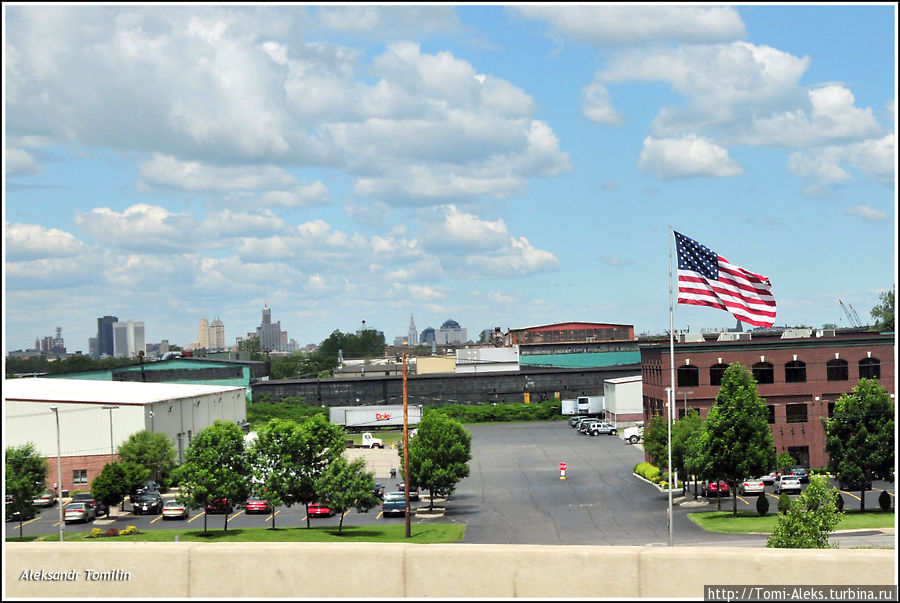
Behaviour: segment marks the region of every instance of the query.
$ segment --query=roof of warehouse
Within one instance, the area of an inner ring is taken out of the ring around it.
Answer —
[[[3,397],[5,401],[21,401],[75,403],[112,403],[141,405],[150,403],[232,391],[244,387],[164,383],[129,382],[69,379],[23,378],[4,380]]]

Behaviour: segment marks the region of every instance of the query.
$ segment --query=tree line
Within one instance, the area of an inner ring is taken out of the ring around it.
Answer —
[[[124,498],[152,477],[163,485],[178,484],[176,499],[192,509],[218,502],[225,503],[224,528],[227,532],[229,507],[252,496],[268,500],[272,509],[271,529],[275,529],[275,506],[305,506],[309,528],[309,504],[323,502],[340,515],[339,533],[342,529],[344,512],[352,508],[364,513],[378,504],[373,473],[366,470],[364,459],[349,461],[343,456],[347,434],[342,426],[332,424],[318,413],[298,421],[274,418],[256,432],[256,438],[247,442],[241,429],[232,422],[216,421],[193,438],[180,465],[176,465],[174,445],[165,435],[142,431],[133,435],[117,449],[121,461],[107,464],[90,485],[91,496],[108,506],[124,503]],[[431,498],[452,494],[459,480],[469,475],[468,462],[471,457],[471,436],[459,422],[438,413],[422,420],[409,445],[410,486],[429,491]],[[46,488],[47,463],[30,444],[6,450],[6,487],[25,515],[33,513],[32,500]],[[402,445],[398,450],[401,469],[405,466]],[[204,514],[204,533],[207,529],[207,518]]]

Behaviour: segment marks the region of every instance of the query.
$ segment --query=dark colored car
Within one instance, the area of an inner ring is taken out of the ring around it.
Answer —
[[[790,474],[797,477],[801,483],[809,483],[809,474],[807,469],[803,467],[798,466],[796,467],[791,467]]]
[[[384,488],[383,484],[377,483],[376,482],[374,489],[373,488],[373,493],[377,498],[382,499],[384,498]]]
[[[850,482],[839,480],[839,489],[847,491],[856,492],[863,490],[863,484],[861,481],[855,482]],[[872,490],[872,479],[865,479],[865,490]]]
[[[93,498],[92,494],[88,492],[81,492],[73,495],[70,502],[79,502],[88,504],[92,507],[94,516],[98,517],[102,515],[108,515],[109,510],[107,506],[101,502]]]
[[[233,512],[233,503],[227,499],[211,498],[205,506],[205,511],[207,514],[222,513],[229,513]]]
[[[155,515],[162,513],[164,502],[159,493],[150,491],[139,495],[133,505],[133,510],[135,514],[144,514],[151,513]]]
[[[153,492],[160,493],[160,486],[156,481],[152,480],[148,480],[144,485],[138,488],[130,494],[130,501],[133,505],[140,495],[149,492]]]

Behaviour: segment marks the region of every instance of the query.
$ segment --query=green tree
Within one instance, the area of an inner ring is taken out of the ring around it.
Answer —
[[[117,452],[121,461],[134,463],[149,469],[153,479],[165,485],[176,464],[176,452],[173,444],[164,433],[154,433],[147,430],[143,430],[133,434],[117,448]]]
[[[217,420],[212,425],[204,429],[195,436],[185,453],[185,461],[177,470],[180,486],[178,500],[194,508],[203,506],[215,499],[232,502],[244,500],[249,492],[248,476],[251,472],[245,453],[243,433],[235,423]],[[226,507],[223,529],[227,532],[228,512]],[[204,513],[204,534],[207,529],[207,517]]]
[[[687,476],[696,471],[695,462],[692,446],[692,442],[702,428],[702,419],[697,411],[691,410],[683,417],[674,423],[672,429],[672,466],[683,476],[683,491],[687,486]]]
[[[775,529],[767,541],[767,548],[833,548],[829,543],[829,536],[840,522],[843,514],[836,508],[834,490],[823,476],[813,475],[807,489],[792,501],[786,513],[779,515]]]
[[[872,308],[870,313],[876,322],[874,329],[880,331],[894,331],[894,307],[895,290],[893,287],[890,291],[883,292],[879,294],[879,304]]]
[[[767,497],[765,493],[761,493],[757,498],[756,509],[759,515],[764,516],[768,513],[769,507],[769,502]]]
[[[788,452],[783,452],[777,456],[776,461],[776,466],[778,471],[782,473],[788,470],[797,464],[797,462]]]
[[[301,449],[303,442],[300,427],[296,422],[276,418],[271,420],[257,432],[257,438],[248,446],[247,454],[253,477],[251,485],[252,494],[263,495],[272,505],[272,529],[275,529],[275,506],[282,505],[291,506],[298,502],[297,493],[300,489],[301,464],[302,460]]]
[[[309,511],[309,504],[318,501],[319,494],[316,488],[316,481],[331,463],[341,456],[345,448],[346,432],[342,426],[332,424],[322,415],[314,415],[300,423],[298,443],[296,450],[296,479],[292,482],[291,501],[305,505],[307,528],[310,528]]]
[[[710,472],[718,478],[724,478],[734,484],[748,476],[761,475],[775,463],[775,451],[772,433],[767,420],[768,410],[764,400],[759,397],[752,373],[735,363],[725,370],[716,400],[703,424],[703,429],[709,435],[706,450]],[[732,492],[733,506],[733,515],[737,517],[737,495],[735,487]]]
[[[842,395],[835,404],[832,417],[825,420],[825,450],[829,457],[828,470],[837,476],[839,483],[860,484],[860,509],[865,510],[865,497],[866,481],[874,475],[888,477],[894,465],[894,405],[887,391],[872,379],[860,379],[851,393]]]
[[[426,414],[419,423],[416,435],[409,442],[409,465],[410,487],[415,486],[429,491],[429,509],[433,509],[434,497],[452,495],[458,482],[469,475],[468,462],[471,458],[471,435],[460,422],[438,413]],[[404,456],[402,445],[398,448],[402,469]]]
[[[668,463],[668,422],[665,415],[655,415],[647,422],[644,432],[643,444],[645,452],[649,455],[653,464],[659,467],[665,467]]]
[[[106,506],[108,517],[110,508],[123,502],[126,495],[130,492],[125,470],[120,463],[113,462],[104,466],[100,474],[95,477],[91,484],[91,495]]]
[[[782,493],[779,497],[777,506],[780,514],[786,514],[790,508],[792,502],[790,498],[786,493]]]
[[[365,460],[361,458],[348,462],[343,456],[339,456],[331,462],[316,481],[316,489],[321,499],[328,501],[329,508],[340,514],[339,527],[339,534],[342,533],[342,526],[345,510],[354,508],[361,513],[367,512],[378,504],[378,500],[374,493],[375,482],[373,473],[365,471]]]
[[[123,473],[124,488],[128,494],[133,493],[146,484],[150,477],[151,473],[150,469],[133,462],[122,461],[118,464]],[[124,510],[124,498],[121,508]]]
[[[261,362],[266,360],[266,357],[262,348],[260,340],[257,336],[253,336],[242,339],[238,345],[238,351],[246,351],[250,353],[250,361],[257,361]]]
[[[33,443],[29,442],[23,445],[14,447],[7,447],[5,451],[5,491],[7,498],[5,506],[5,512],[8,518],[18,518],[19,525],[20,541],[22,538],[22,525],[25,520],[35,515],[33,500],[46,489],[47,464],[45,458],[40,455]]]

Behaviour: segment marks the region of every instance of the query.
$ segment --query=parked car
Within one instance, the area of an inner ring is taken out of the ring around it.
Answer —
[[[70,502],[83,502],[90,505],[93,510],[94,517],[108,514],[108,507],[101,502],[93,498],[92,494],[88,492],[81,492],[73,495]]]
[[[233,502],[227,499],[211,498],[205,506],[205,511],[207,514],[222,513],[229,513],[233,512]]]
[[[373,490],[373,493],[377,498],[382,499],[384,498],[384,488],[383,484],[377,483],[376,483]]]
[[[809,483],[809,474],[807,469],[798,465],[797,467],[791,467],[790,474],[798,478],[801,483]]]
[[[382,504],[382,512],[384,516],[398,514],[405,515],[406,506],[405,495],[403,492],[386,492]]]
[[[82,522],[86,523],[93,520],[96,516],[93,508],[90,504],[83,502],[70,502],[65,506],[64,513],[64,519],[65,523],[78,522]]]
[[[151,513],[155,515],[162,513],[164,506],[164,502],[159,492],[147,491],[137,497],[136,501],[133,505],[133,510],[136,515]]]
[[[49,489],[47,489],[41,494],[33,500],[33,504],[36,506],[50,507],[57,503],[57,496],[55,492]]]
[[[595,421],[587,424],[584,431],[592,436],[596,436],[602,434],[616,435],[617,431],[616,427],[609,423],[601,421]]]
[[[184,504],[179,502],[176,500],[168,500],[162,510],[163,521],[170,518],[175,519],[187,519],[189,515],[189,510]]]
[[[778,476],[776,472],[772,471],[772,472],[765,474],[760,478],[765,485],[774,485],[775,481],[776,481]]]
[[[410,487],[409,492],[409,497],[411,501],[419,501],[419,491],[417,487]],[[399,485],[398,490],[400,493],[404,493],[405,486],[405,482],[401,482]]]
[[[267,500],[254,497],[249,497],[245,505],[245,511],[247,514],[256,513],[261,513],[266,514],[271,513],[272,509],[271,505],[269,504]]]
[[[765,484],[762,478],[748,478],[738,483],[738,493],[742,495],[752,494],[761,495],[765,495]]]
[[[152,480],[148,480],[144,485],[138,488],[130,494],[130,501],[133,505],[139,496],[147,492],[160,492],[160,486],[156,481]]]
[[[582,417],[575,423],[575,429],[580,432],[583,432],[585,425],[593,421],[597,421],[597,417]]]
[[[800,481],[798,477],[793,475],[783,475],[775,482],[774,491],[777,494],[785,493],[792,494],[800,494],[802,489]]]
[[[36,516],[36,511],[32,505],[23,511],[14,510],[12,506],[14,499],[11,495],[6,495],[5,516],[5,521],[26,521]]]
[[[589,417],[582,415],[574,415],[568,419],[569,426],[573,428],[577,427],[578,422],[584,419],[588,419]]]
[[[704,483],[703,490],[704,496],[708,498],[722,496],[728,496],[730,492],[730,488],[726,481],[709,481]]]
[[[317,517],[321,516],[330,517],[336,513],[328,507],[325,503],[311,503],[309,506],[309,517]]]

